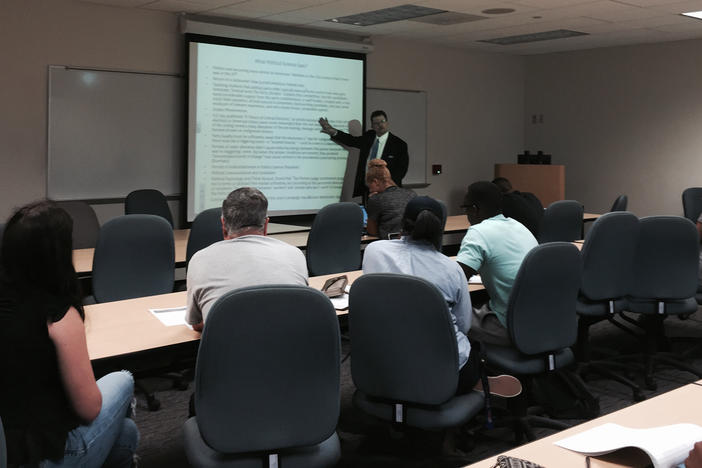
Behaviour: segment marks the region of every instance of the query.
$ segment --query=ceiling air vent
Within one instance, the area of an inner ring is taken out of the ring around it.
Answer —
[[[589,35],[587,33],[576,31],[560,29],[561,30],[556,30],[520,35],[510,36],[485,40],[480,40],[477,42],[482,42],[503,45],[511,45],[525,43],[548,40],[561,39],[585,35]]]
[[[329,19],[326,21],[363,26],[367,26],[417,18],[444,13],[445,10],[430,8],[408,4],[394,7],[377,10],[348,16]]]

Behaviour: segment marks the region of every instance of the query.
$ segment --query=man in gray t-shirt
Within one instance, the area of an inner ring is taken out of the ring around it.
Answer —
[[[267,284],[288,284],[307,285],[308,274],[305,257],[299,249],[274,238],[266,237],[268,219],[266,215],[268,204],[266,197],[258,189],[245,187],[232,191],[223,202],[222,215],[223,240],[197,252],[190,261],[187,274],[187,304],[186,321],[196,330],[201,331],[210,308],[219,297],[232,290],[244,287]]]

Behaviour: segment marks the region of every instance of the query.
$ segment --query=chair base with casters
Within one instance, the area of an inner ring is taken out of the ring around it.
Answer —
[[[695,298],[689,298],[685,300],[661,302],[655,305],[649,301],[641,301],[631,298],[628,302],[627,311],[641,314],[641,320],[637,321],[627,316],[623,315],[627,321],[641,328],[644,333],[642,338],[644,346],[643,361],[643,376],[645,385],[654,391],[658,386],[653,378],[654,365],[658,363],[691,373],[698,378],[702,378],[702,370],[686,363],[682,355],[669,351],[671,338],[666,337],[664,331],[664,319],[671,315],[684,316],[694,313],[697,309]],[[654,313],[653,309],[663,311],[663,313]]]
[[[605,306],[600,302],[589,304],[581,298],[578,302],[578,339],[576,345],[576,352],[578,363],[577,373],[584,379],[587,375],[595,374],[618,382],[632,390],[632,399],[638,402],[646,399],[640,386],[628,377],[632,366],[618,361],[615,352],[603,352],[603,357],[598,359],[591,359],[592,351],[589,344],[589,327],[606,319],[610,324],[633,336],[637,336],[630,329],[616,320],[616,315],[600,310]]]
[[[575,361],[573,353],[569,348],[562,349],[553,354],[545,356],[539,355],[529,358],[513,347],[482,344],[485,354],[487,368],[491,370],[495,369],[515,376],[521,381],[524,388],[529,389],[528,381],[531,377],[572,365]],[[521,442],[525,436],[528,441],[536,440],[536,436],[533,430],[534,426],[558,430],[568,429],[572,425],[532,413],[542,411],[538,408],[533,408],[530,415],[530,407],[528,399],[529,391],[524,391],[521,395],[508,401],[508,409],[512,415],[496,421],[495,426],[505,427],[510,425],[514,428],[516,442]]]
[[[192,466],[204,468],[271,468],[279,466],[288,468],[331,467],[336,465],[340,457],[340,441],[335,431],[330,437],[317,445],[283,450],[275,453],[221,454],[211,449],[202,439],[195,416],[187,420],[184,426],[186,453],[189,461]]]

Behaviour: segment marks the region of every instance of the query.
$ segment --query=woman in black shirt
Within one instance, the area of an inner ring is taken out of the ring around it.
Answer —
[[[131,466],[138,439],[138,432],[133,420],[128,418],[133,398],[133,378],[127,371],[115,372],[95,381],[88,354],[83,320],[84,316],[76,274],[72,262],[72,220],[65,211],[49,201],[39,201],[19,209],[6,224],[0,254],[0,373],[3,377],[0,411],[7,439],[8,461],[10,465],[34,464],[44,460],[43,466]]]

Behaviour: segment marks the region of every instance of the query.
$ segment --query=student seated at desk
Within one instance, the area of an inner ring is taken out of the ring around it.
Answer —
[[[9,465],[39,464],[44,467],[63,466],[100,466],[131,467],[139,436],[135,422],[129,418],[133,397],[133,377],[125,371],[111,373],[95,381],[87,350],[83,311],[77,278],[72,263],[72,220],[66,211],[48,201],[39,201],[20,208],[8,221],[2,241],[0,279],[0,373],[3,377],[0,404],[0,415],[5,428]]]
[[[423,278],[435,285],[443,295],[450,306],[450,311],[456,337],[459,360],[459,380],[457,393],[462,395],[472,390],[480,378],[477,353],[471,353],[471,346],[466,335],[471,326],[471,301],[466,278],[457,264],[440,252],[443,232],[442,220],[443,212],[440,203],[429,197],[422,196],[411,199],[406,207],[402,220],[403,237],[398,240],[382,240],[371,243],[366,248],[363,260],[363,273],[399,273],[413,275]]]
[[[231,192],[223,202],[222,209],[222,228],[224,240],[215,243],[197,252],[190,261],[187,273],[187,303],[186,320],[195,330],[202,331],[209,310],[216,300],[229,291],[243,287],[267,284],[288,284],[307,285],[308,273],[305,257],[301,250],[275,238],[266,236],[268,223],[267,212],[268,203],[264,194],[255,188],[245,187]]]
[[[367,231],[369,235],[376,236],[382,239],[389,239],[389,234],[400,234],[402,216],[408,201],[417,196],[412,190],[399,187],[395,184],[387,167],[386,161],[379,159],[374,159],[369,162],[365,181],[370,194],[366,204],[366,209],[368,214]]]
[[[490,298],[489,302],[473,311],[472,327],[468,338],[475,341],[500,345],[510,345],[511,341],[506,325],[506,317],[509,298],[514,281],[525,256],[537,243],[536,239],[526,227],[514,219],[505,217],[502,213],[502,196],[496,184],[486,181],[472,183],[469,187],[462,206],[467,214],[470,226],[463,239],[457,257],[458,263],[462,268],[467,278],[479,273]]]

